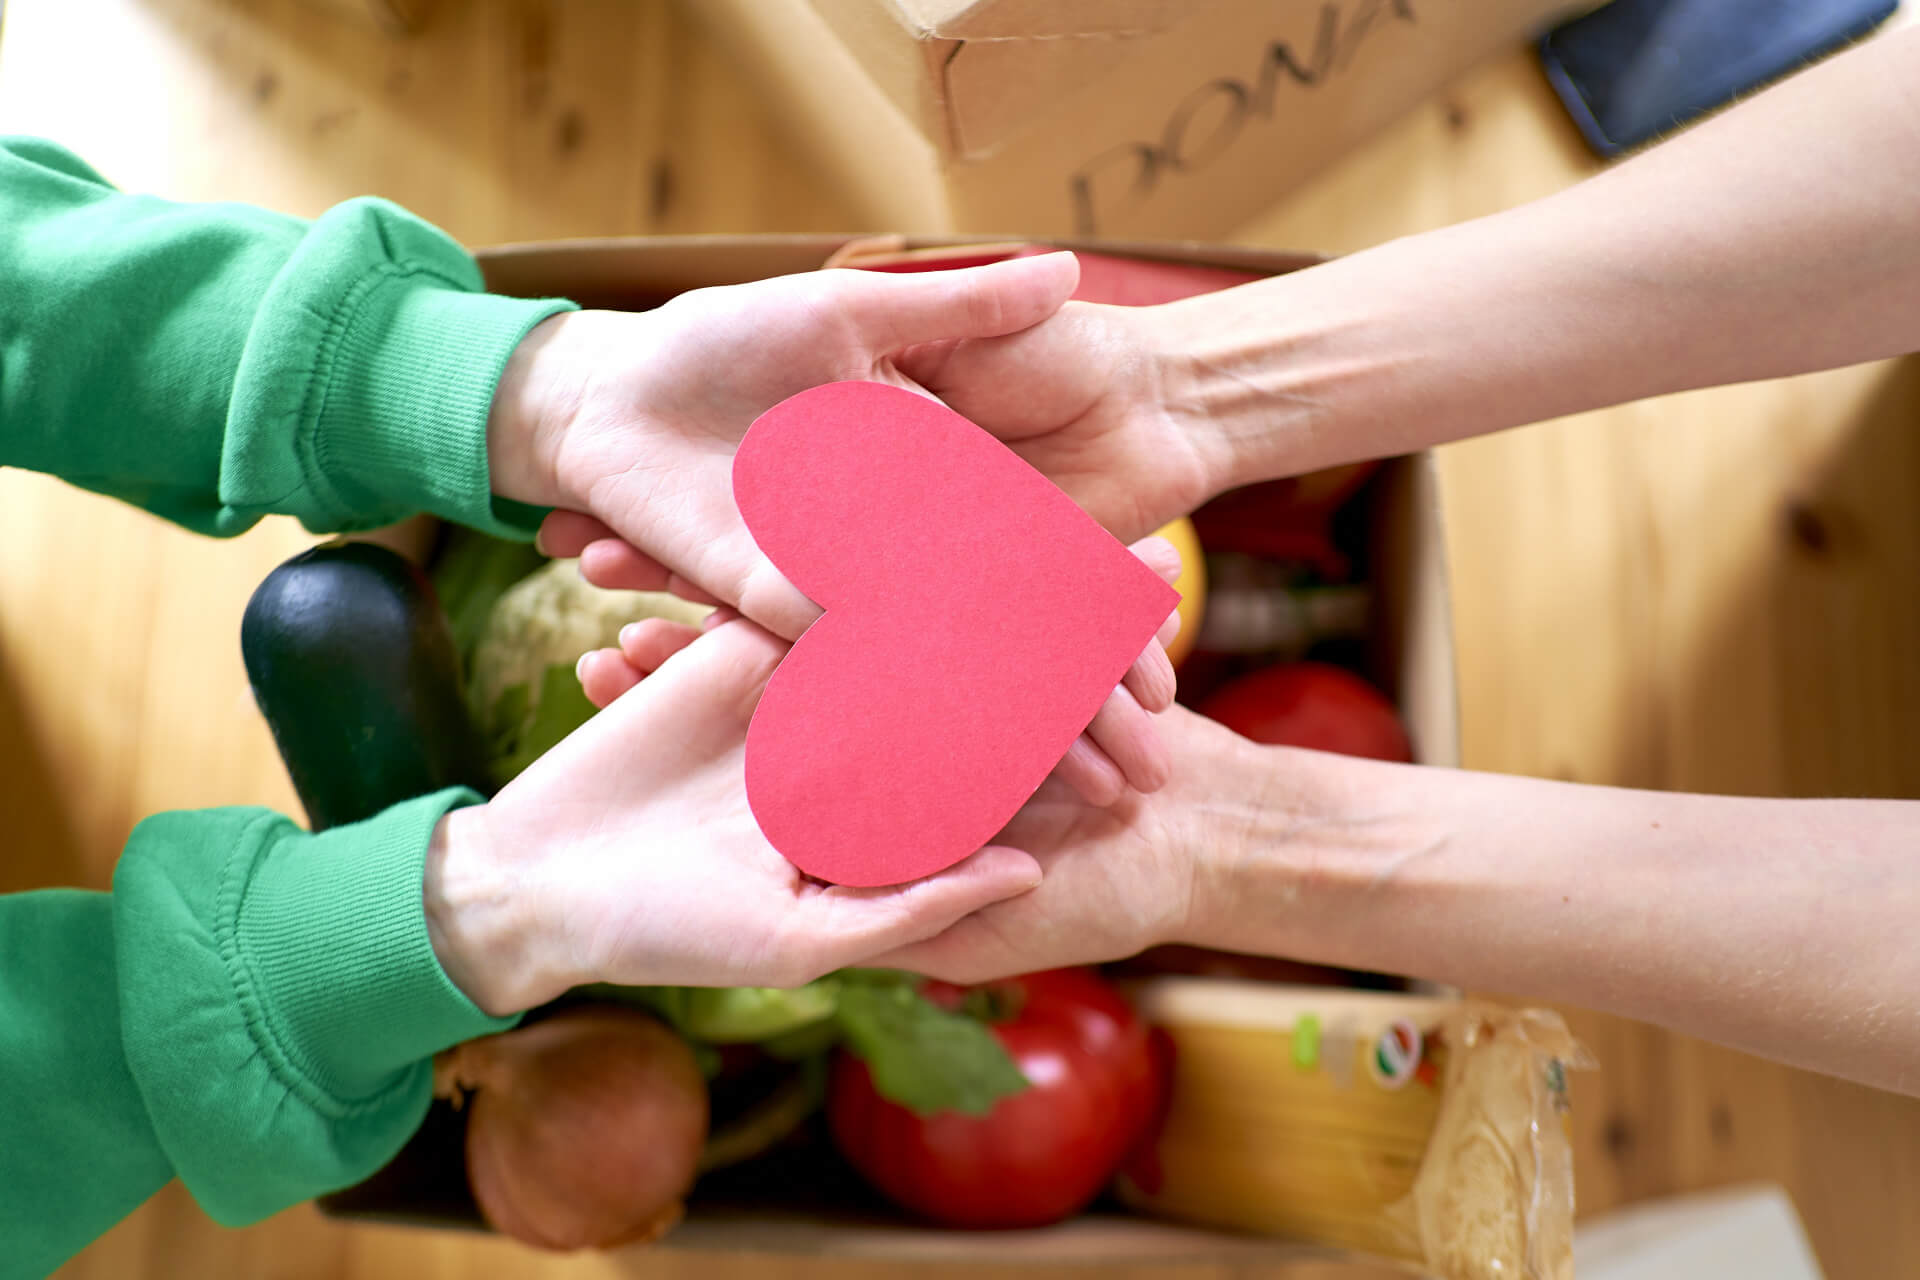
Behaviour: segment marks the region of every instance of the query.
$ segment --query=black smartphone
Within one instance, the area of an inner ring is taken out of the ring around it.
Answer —
[[[1614,0],[1600,9],[1559,26],[1540,40],[1539,51],[1547,76],[1591,148],[1608,158],[1671,132],[1694,119],[1869,34],[1897,9],[1897,0]]]

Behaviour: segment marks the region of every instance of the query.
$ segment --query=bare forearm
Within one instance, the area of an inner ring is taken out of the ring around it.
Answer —
[[[1179,407],[1229,433],[1235,468],[1223,485],[1406,450],[1656,394],[1832,367],[1920,349],[1920,29],[1896,33],[1826,63],[1578,187],[1501,214],[1384,245],[1305,272],[1161,308],[1167,343],[1177,352]]]
[[[1920,1091],[1920,802],[1762,800],[1629,791],[1491,775],[1377,765],[1254,749],[1242,768],[1278,787],[1257,826],[1213,845],[1230,851],[1215,900],[1234,905],[1201,918],[1198,940],[1239,950],[1415,974],[1471,988],[1571,1003],[1641,1018],[1797,1064],[1903,1091]]]

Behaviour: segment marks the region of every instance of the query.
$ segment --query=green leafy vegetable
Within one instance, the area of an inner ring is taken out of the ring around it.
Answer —
[[[948,1012],[925,998],[911,980],[863,971],[849,971],[841,991],[836,1016],[847,1048],[866,1062],[877,1091],[887,1099],[924,1114],[948,1110],[983,1116],[1002,1098],[1027,1088],[1026,1080],[986,1024],[964,1014]]]
[[[946,1011],[922,995],[917,976],[897,971],[849,969],[796,988],[592,987],[588,994],[638,1004],[655,1013],[695,1044],[756,1043],[767,1055],[789,1061],[821,1058],[838,1043],[866,1062],[881,1096],[922,1113],[955,1110],[977,1115],[990,1111],[998,1100],[1029,1085],[986,1024],[968,1013]]]
[[[489,615],[501,594],[545,564],[547,559],[529,544],[508,541],[453,526],[433,563],[431,578],[448,620],[463,670],[470,672],[474,653]]]
[[[503,692],[495,707],[495,730],[489,742],[493,771],[499,784],[504,785],[594,715],[597,710],[586,696],[570,665],[555,663],[542,673],[538,698],[528,710],[529,693],[525,685],[514,685]]]

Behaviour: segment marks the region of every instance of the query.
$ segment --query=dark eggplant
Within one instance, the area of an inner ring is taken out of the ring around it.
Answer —
[[[369,543],[337,541],[306,551],[277,567],[254,592],[241,622],[242,652],[251,687],[315,832],[365,819],[402,800],[459,784],[488,795],[493,788],[484,752],[462,696],[459,661],[446,617],[424,571],[393,551]]]

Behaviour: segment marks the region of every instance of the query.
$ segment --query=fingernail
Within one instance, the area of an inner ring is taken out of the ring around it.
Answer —
[[[577,659],[574,670],[577,682],[584,684],[584,669],[587,661],[592,653],[584,653]]]
[[[620,647],[624,650],[632,644],[641,624],[636,621],[624,625],[619,629],[618,638]]]

